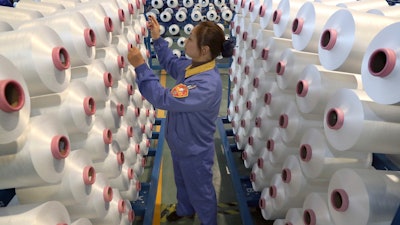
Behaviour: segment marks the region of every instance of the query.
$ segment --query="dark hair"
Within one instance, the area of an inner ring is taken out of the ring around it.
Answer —
[[[221,54],[224,57],[231,57],[233,54],[234,43],[230,40],[226,40],[224,31],[214,22],[210,21],[203,21],[198,24],[196,29],[197,43],[198,47],[205,46],[209,46],[211,53],[212,59],[214,59]]]

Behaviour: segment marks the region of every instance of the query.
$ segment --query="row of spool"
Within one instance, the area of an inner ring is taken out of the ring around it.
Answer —
[[[400,203],[400,173],[396,171],[377,170],[372,165],[372,154],[379,153],[386,154],[394,163],[399,164],[399,92],[397,88],[398,73],[397,52],[399,42],[396,34],[400,29],[400,11],[398,6],[390,6],[384,1],[365,0],[361,1],[329,0],[324,1],[280,0],[239,1],[234,0],[235,12],[230,31],[237,41],[230,72],[230,80],[233,85],[230,95],[228,110],[228,119],[231,123],[237,148],[241,149],[244,166],[249,169],[253,190],[261,192],[259,207],[265,220],[274,220],[274,225],[357,224],[391,224]]]
[[[144,14],[145,2],[120,0],[111,1],[99,0],[88,1],[72,0],[50,0],[36,1],[24,0],[16,3],[14,7],[0,7],[0,51],[1,79],[0,92],[2,96],[0,102],[0,189],[15,189],[15,197],[8,206],[0,208],[0,224],[70,224],[79,225],[102,224],[131,224],[135,219],[135,213],[130,202],[137,200],[141,186],[140,177],[143,173],[148,151],[151,146],[150,140],[156,115],[153,106],[141,96],[136,84],[134,68],[127,63],[126,56],[129,48],[133,46],[140,48],[144,58],[150,57],[144,41],[147,36],[146,21]]]

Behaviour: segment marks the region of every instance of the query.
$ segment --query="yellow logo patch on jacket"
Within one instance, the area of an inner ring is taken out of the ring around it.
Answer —
[[[182,98],[187,97],[189,93],[189,89],[185,84],[181,83],[177,85],[172,88],[170,92],[171,92],[172,96],[176,98]]]

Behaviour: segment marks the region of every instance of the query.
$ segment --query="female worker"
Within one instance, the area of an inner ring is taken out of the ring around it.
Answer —
[[[196,212],[202,225],[217,225],[217,203],[215,190],[212,181],[212,168],[214,161],[214,135],[216,128],[215,122],[218,116],[222,94],[222,86],[219,72],[216,66],[215,58],[221,54],[225,57],[231,57],[233,50],[233,42],[225,39],[225,35],[223,31],[216,23],[208,21],[202,22],[195,26],[185,43],[185,54],[191,58],[175,56],[169,48],[167,41],[160,37],[160,26],[156,18],[149,16],[148,26],[153,40],[153,45],[160,64],[176,81],[176,85],[171,89],[167,89],[161,86],[158,78],[145,62],[138,48],[131,48],[128,54],[128,60],[134,66],[137,77],[137,84],[142,95],[156,108],[167,110],[166,123],[166,139],[171,152],[173,162],[175,183],[177,188],[177,203],[176,210],[166,217],[168,221],[175,221],[185,217],[193,218]]]

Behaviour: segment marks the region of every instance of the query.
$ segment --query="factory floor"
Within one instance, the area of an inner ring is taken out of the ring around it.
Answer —
[[[217,130],[215,134],[215,161],[213,169],[213,178],[218,200],[218,225],[247,225],[242,222],[237,199],[233,185],[231,176],[228,169],[226,159],[222,145],[221,138]],[[176,190],[173,175],[173,170],[170,152],[165,141],[162,153],[162,157],[156,202],[155,201],[154,215],[152,225],[167,225],[171,224],[188,225],[200,225],[200,221],[196,216],[194,220],[184,218],[174,223],[170,223],[165,219],[169,212],[173,211],[176,203]],[[219,117],[226,117],[227,114],[229,87],[230,89],[228,69],[222,68],[220,70],[223,83],[223,95]],[[274,221],[266,221],[262,216],[258,207],[250,207],[249,209],[252,216],[254,225],[272,225]],[[250,174],[250,169],[245,168],[240,157],[240,151],[234,154],[237,167],[241,174]],[[174,80],[167,75],[164,71],[154,71],[160,75],[160,82],[166,84],[164,85],[171,88],[174,84]],[[151,157],[146,167],[145,172],[140,179],[144,182],[148,182],[152,167]],[[143,220],[138,216],[133,223],[135,225],[143,225]],[[165,117],[165,111],[157,111],[159,118]]]

